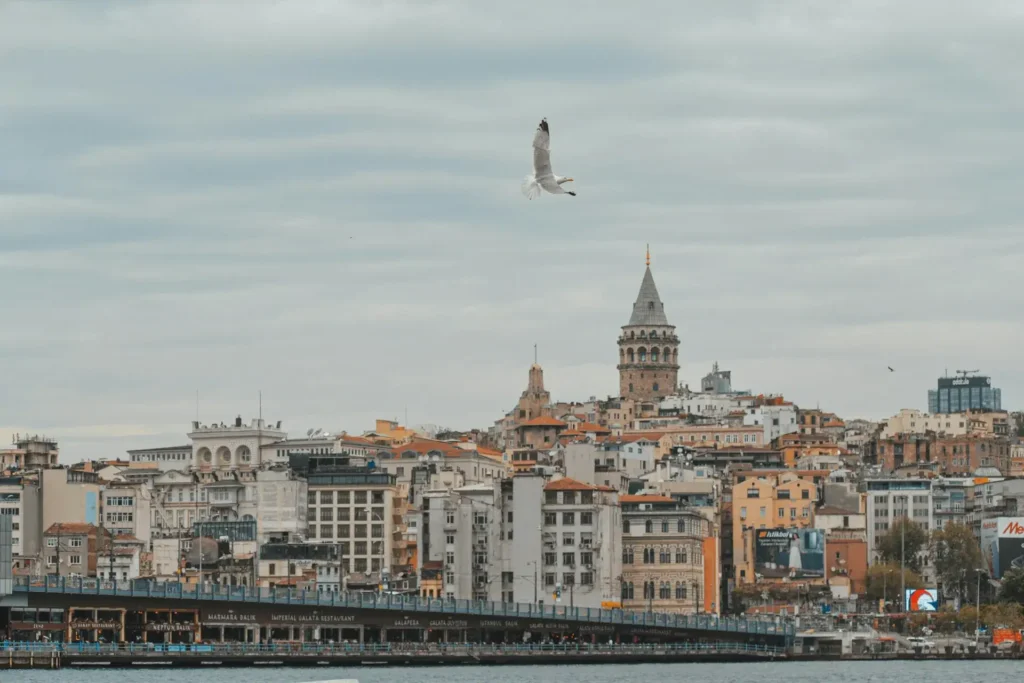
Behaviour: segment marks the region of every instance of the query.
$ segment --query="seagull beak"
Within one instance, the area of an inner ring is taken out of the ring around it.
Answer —
[[[566,182],[574,182],[574,179],[570,177],[566,179]]]

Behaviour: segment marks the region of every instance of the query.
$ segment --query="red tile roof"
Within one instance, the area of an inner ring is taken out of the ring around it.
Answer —
[[[575,428],[581,432],[588,433],[610,434],[612,430],[597,424],[586,422],[580,424]]]
[[[45,534],[52,535],[74,535],[89,534],[97,528],[94,525],[80,522],[60,522],[52,524],[46,531]]]
[[[551,481],[544,486],[544,491],[591,491],[600,490],[602,488],[592,485],[567,477]]]

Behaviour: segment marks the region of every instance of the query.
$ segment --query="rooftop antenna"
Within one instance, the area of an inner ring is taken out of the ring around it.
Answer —
[[[196,393],[196,420],[198,423],[199,419],[199,391],[197,388]]]
[[[649,243],[647,244],[646,253],[646,264],[649,268],[650,264],[650,254]]]
[[[538,346],[536,342],[534,345],[534,364],[538,364]]]

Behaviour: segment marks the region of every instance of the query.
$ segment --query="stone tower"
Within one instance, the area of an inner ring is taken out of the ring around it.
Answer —
[[[647,266],[628,324],[622,327],[622,334],[618,340],[619,352],[620,396],[635,400],[651,400],[673,394],[678,382],[678,354],[679,340],[675,333],[675,326],[669,324],[650,269],[650,254],[648,248],[646,260]]]

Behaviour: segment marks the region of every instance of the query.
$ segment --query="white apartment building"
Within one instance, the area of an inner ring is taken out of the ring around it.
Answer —
[[[191,444],[182,446],[162,447],[143,449],[127,450],[130,466],[153,465],[162,471],[179,470],[187,469],[192,465],[193,457]]]
[[[869,563],[874,564],[878,559],[876,547],[878,538],[886,533],[895,521],[905,517],[922,526],[930,532],[935,529],[933,480],[928,479],[890,478],[868,479],[865,483],[866,487],[867,517],[867,536]]]
[[[115,536],[133,536],[148,545],[151,539],[151,493],[143,484],[112,482],[100,492],[102,525]]]
[[[898,434],[922,434],[927,432],[944,433],[950,436],[959,436],[967,434],[969,429],[969,421],[964,413],[934,414],[924,413],[915,409],[901,409],[897,415],[886,419],[880,437],[882,439],[889,439]]]
[[[42,544],[41,505],[40,491],[36,482],[19,476],[4,478],[0,478],[0,514],[11,518],[13,567],[18,568],[30,567],[38,560]]]
[[[796,407],[792,404],[783,404],[779,405],[757,405],[744,409],[743,426],[764,426],[764,436],[762,444],[771,444],[773,440],[785,434],[798,432]]]

